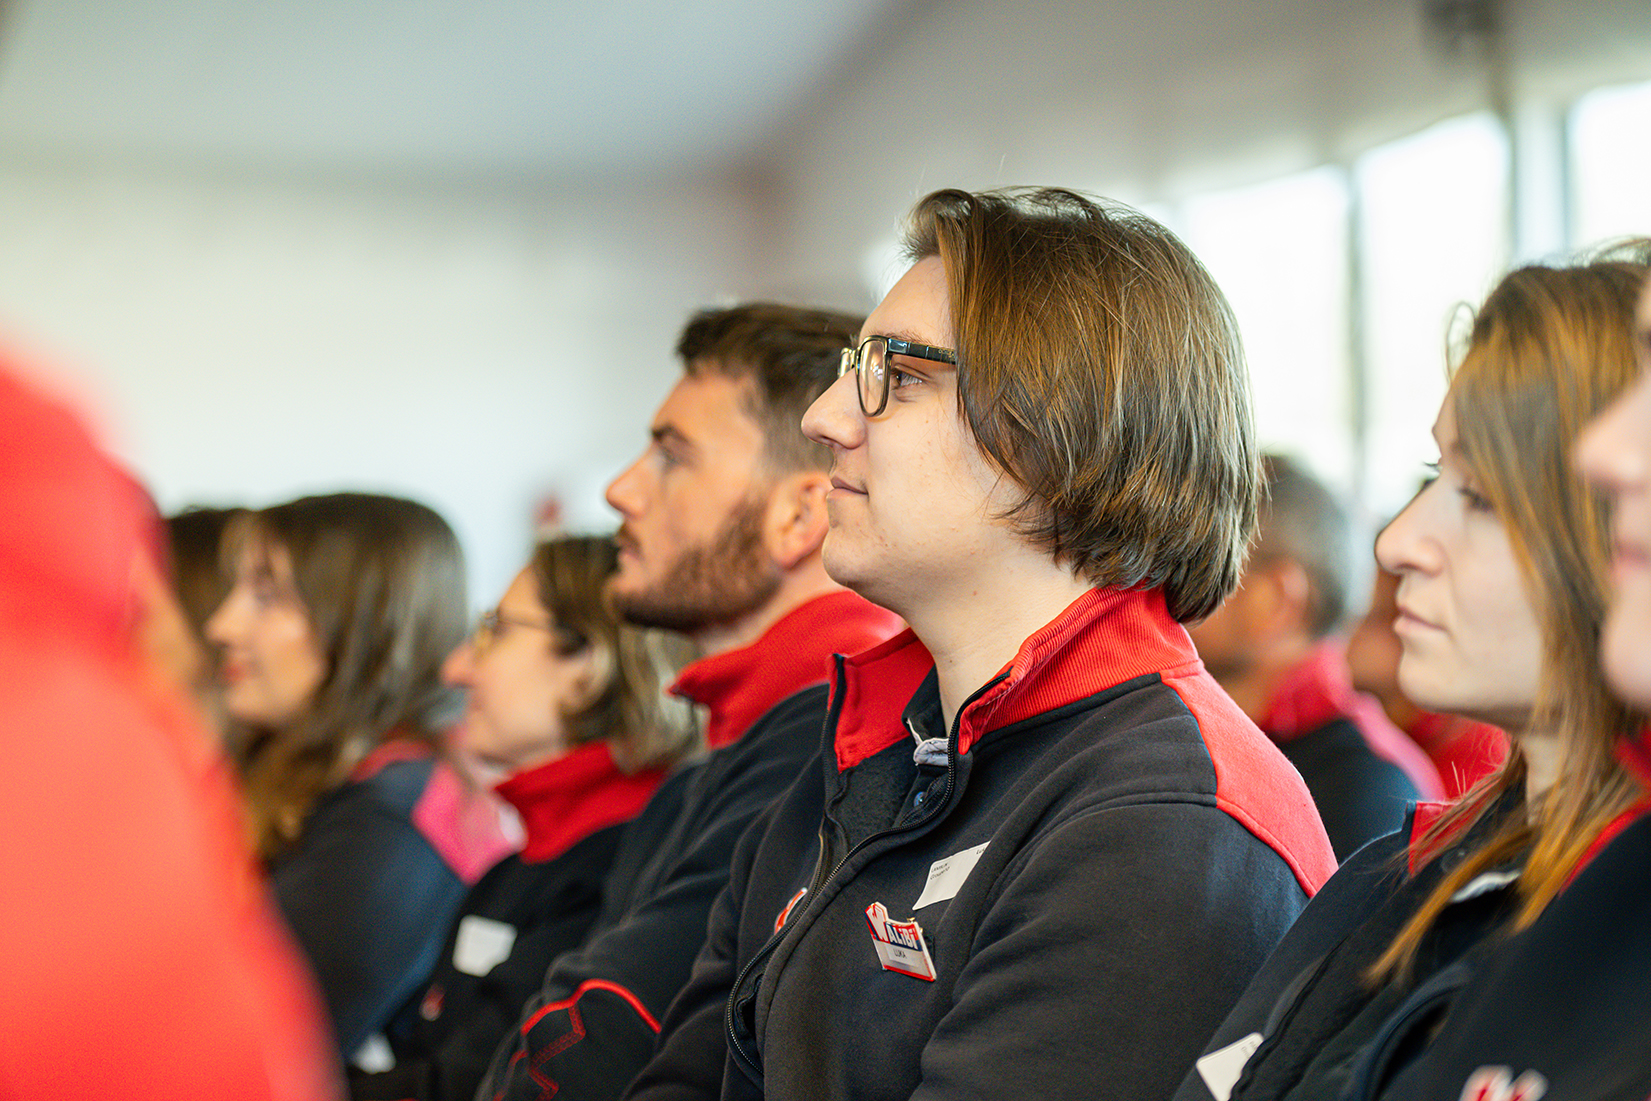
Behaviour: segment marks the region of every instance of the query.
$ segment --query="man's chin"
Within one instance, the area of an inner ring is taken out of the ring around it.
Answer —
[[[605,594],[617,607],[647,596],[649,587],[645,579],[638,576],[629,575],[622,565],[615,574],[609,577],[605,585]]]

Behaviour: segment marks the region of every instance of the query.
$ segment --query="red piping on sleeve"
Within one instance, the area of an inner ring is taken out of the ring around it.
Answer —
[[[546,1015],[563,1010],[568,1010],[569,1031],[541,1049],[535,1056],[529,1070],[529,1076],[541,1089],[538,1101],[549,1101],[560,1089],[559,1083],[545,1075],[540,1068],[546,1062],[583,1040],[587,1034],[577,1004],[588,991],[599,990],[614,994],[629,1005],[654,1034],[659,1034],[661,1026],[636,995],[622,986],[607,980],[593,979],[581,984],[568,999],[545,1005],[525,1022],[521,1028],[524,1038]],[[510,1059],[513,1065],[526,1054],[523,1048]],[[496,1095],[494,1101],[503,1097],[501,1093]]]

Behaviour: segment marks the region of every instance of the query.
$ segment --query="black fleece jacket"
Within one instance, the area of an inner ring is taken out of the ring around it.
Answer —
[[[712,903],[727,884],[734,844],[758,814],[797,777],[817,746],[826,704],[825,678],[833,651],[854,652],[888,637],[899,623],[891,614],[844,591],[811,600],[783,618],[750,647],[700,660],[683,673],[691,697],[711,708],[709,732],[713,746],[732,736],[700,764],[673,774],[628,828],[604,892],[603,910],[583,947],[558,957],[497,1051],[476,1096],[483,1099],[594,1101],[616,1098],[652,1054],[661,1016],[686,981],[705,934]],[[760,714],[748,730],[739,727],[743,714]]]
[[[628,1096],[649,1101],[976,1098],[1167,1096],[1251,974],[1335,864],[1306,789],[1275,748],[1211,681],[1158,593],[1092,591],[1025,643],[1012,666],[973,696],[948,732],[941,728],[932,659],[910,633],[839,666],[826,745],[814,766],[741,841],[729,891],[720,899],[692,981],[668,1014],[660,1050]],[[886,969],[877,939],[907,947]],[[917,754],[907,733],[940,739]]]

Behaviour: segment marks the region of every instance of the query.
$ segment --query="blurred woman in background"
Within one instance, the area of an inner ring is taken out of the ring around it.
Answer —
[[[449,683],[469,689],[465,715],[456,733],[456,747],[502,778],[495,790],[517,809],[525,830],[525,847],[493,868],[468,895],[429,983],[388,1032],[397,1066],[379,1075],[355,1076],[351,1092],[357,1097],[471,1099],[500,1040],[541,985],[551,960],[580,944],[602,907],[602,885],[614,860],[624,824],[641,810],[670,767],[699,746],[691,706],[663,693],[692,650],[683,636],[622,625],[604,596],[604,585],[618,563],[613,538],[582,536],[545,541],[468,640],[453,651],[443,672]]]
[[[1485,721],[1509,732],[1514,747],[1503,767],[1452,807],[1423,804],[1401,832],[1371,843],[1326,883],[1218,1032],[1177,1096],[1188,1099],[1447,1096],[1415,1089],[1416,1062],[1473,972],[1506,935],[1535,923],[1644,793],[1616,749],[1643,721],[1609,694],[1598,670],[1598,634],[1607,607],[1608,503],[1581,486],[1569,457],[1584,423],[1631,383],[1636,369],[1629,333],[1634,301],[1647,270],[1642,262],[1603,260],[1572,268],[1527,267],[1505,277],[1482,307],[1434,429],[1440,451],[1438,475],[1382,534],[1377,551],[1383,567],[1398,575],[1399,682],[1406,696],[1422,707]]]
[[[444,932],[470,884],[508,850],[495,811],[442,762],[439,730],[453,715],[454,694],[440,679],[441,662],[466,634],[465,572],[457,539],[444,520],[425,506],[389,496],[343,493],[304,499],[252,513],[234,531],[235,580],[227,596],[207,624],[207,637],[222,648],[223,707],[235,725],[230,741],[244,781],[252,840],[269,868],[278,902],[315,972],[331,1014],[341,1053],[348,1057],[391,1016],[433,966]]]
[[[233,579],[225,555],[225,533],[248,512],[243,508],[190,507],[165,519],[166,552],[169,559],[171,586],[198,656],[189,676],[190,686],[208,721],[220,734],[225,722],[216,675],[217,657],[206,658],[215,649],[205,636],[205,623],[226,597]]]

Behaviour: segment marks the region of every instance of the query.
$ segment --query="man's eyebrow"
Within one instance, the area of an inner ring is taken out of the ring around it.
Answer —
[[[672,443],[691,452],[696,452],[697,448],[691,440],[672,424],[655,425],[650,432],[653,441],[657,444]]]
[[[939,346],[932,343],[932,338],[924,335],[920,335],[910,330],[891,330],[882,332],[866,333],[861,340],[874,336],[903,340],[909,343],[930,346]]]

